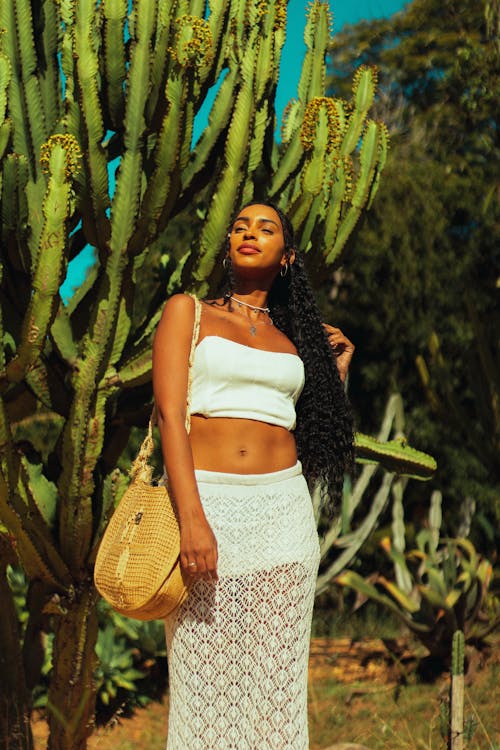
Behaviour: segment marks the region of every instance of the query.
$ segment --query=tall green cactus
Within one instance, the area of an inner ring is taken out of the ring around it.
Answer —
[[[313,0],[304,33],[307,47],[296,101],[289,106],[281,144],[274,143],[274,99],[286,21],[286,0],[206,0],[1,0],[0,7],[0,210],[0,517],[2,540],[13,539],[18,557],[39,595],[35,619],[43,608],[55,618],[54,675],[49,696],[50,749],[84,749],[94,706],[92,678],[96,622],[91,574],[95,552],[107,518],[127,481],[115,468],[132,426],[143,418],[150,398],[150,341],[165,297],[165,282],[205,293],[217,266],[228,222],[238,202],[266,193],[292,215],[300,246],[327,264],[337,260],[363,208],[372,200],[384,161],[387,140],[384,127],[367,119],[375,88],[375,74],[368,68],[357,74],[350,104],[324,98],[325,52],[329,35],[329,4]],[[156,287],[146,313],[140,291],[150,247],[188,205],[197,243],[175,250],[182,259]],[[87,244],[96,248],[96,266],[68,304],[63,305],[58,291],[70,262]],[[203,135],[193,144],[193,123],[212,86],[219,85]],[[15,740],[18,747],[29,747],[28,734]]]

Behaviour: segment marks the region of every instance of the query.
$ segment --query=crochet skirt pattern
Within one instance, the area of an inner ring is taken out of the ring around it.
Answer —
[[[198,580],[192,587],[185,603],[166,619],[166,628],[169,674],[169,719],[167,750],[307,750],[309,746],[307,723],[307,673],[311,622],[319,555],[319,547],[311,500],[305,480],[299,464],[274,473],[252,475],[228,474],[197,470],[196,475],[204,511],[217,539],[219,556],[217,581]]]

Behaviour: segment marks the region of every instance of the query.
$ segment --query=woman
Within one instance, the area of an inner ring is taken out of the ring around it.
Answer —
[[[308,746],[307,719],[307,665],[312,611],[319,554],[318,540],[307,483],[322,482],[326,513],[331,514],[353,460],[352,422],[342,386],[354,348],[338,329],[322,325],[298,254],[294,249],[291,223],[273,204],[253,203],[242,208],[231,227],[224,265],[228,273],[227,293],[220,299],[203,303],[199,338],[192,371],[191,430],[188,436],[185,427],[188,362],[194,315],[194,301],[186,295],[175,295],[167,303],[154,341],[153,380],[164,459],[171,493],[178,511],[181,533],[181,566],[192,582],[188,599],[166,622],[170,693],[168,750],[306,750]]]

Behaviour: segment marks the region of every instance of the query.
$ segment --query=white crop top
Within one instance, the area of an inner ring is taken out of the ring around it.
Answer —
[[[243,418],[261,421],[293,430],[296,423],[295,405],[304,386],[304,366],[298,355],[257,349],[219,336],[211,335],[203,338],[196,348],[192,370],[192,379],[190,413],[211,417],[224,417]]]

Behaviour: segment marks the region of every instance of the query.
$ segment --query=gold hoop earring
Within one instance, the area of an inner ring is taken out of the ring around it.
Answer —
[[[281,277],[285,277],[287,275],[289,267],[289,264],[287,260],[284,265],[281,267],[280,274]]]

